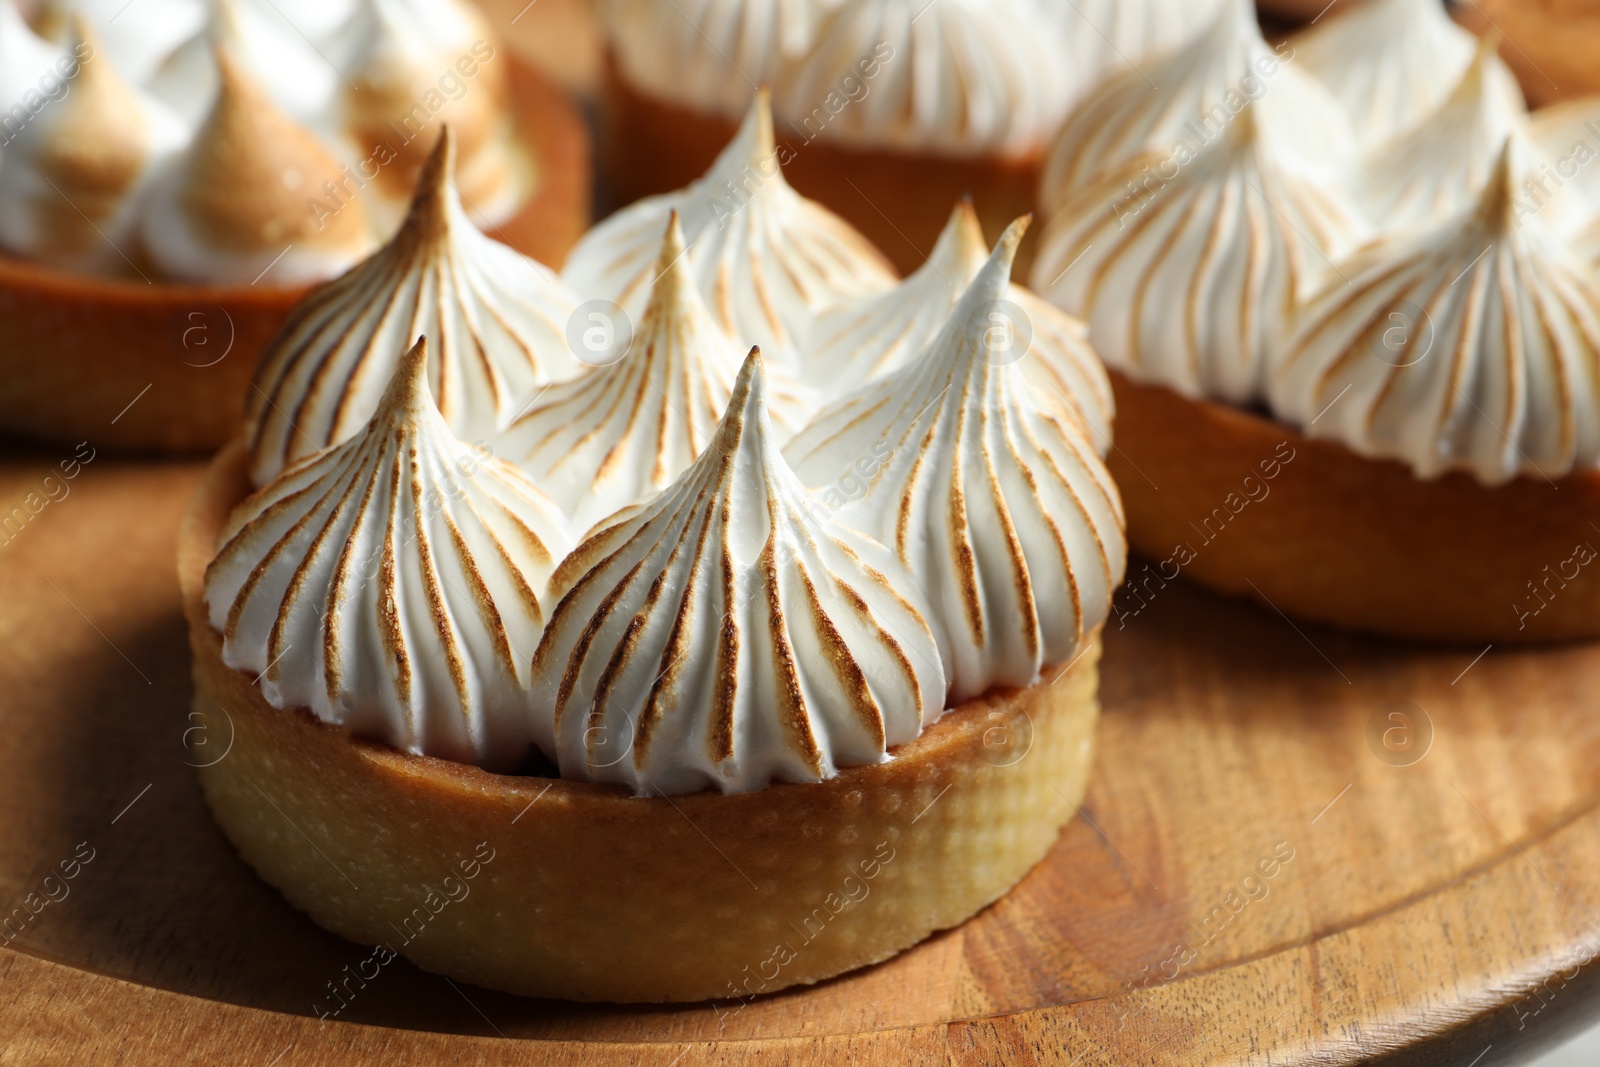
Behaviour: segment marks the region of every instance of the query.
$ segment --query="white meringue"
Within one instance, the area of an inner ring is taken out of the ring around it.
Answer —
[[[1055,61],[1069,80],[1065,104],[1069,107],[1113,75],[1139,68],[1187,43],[1211,24],[1224,0],[1038,0],[1039,6],[1052,21]]]
[[[206,19],[209,0],[45,0],[39,5],[35,22],[44,36],[65,42],[70,34],[70,21],[76,15],[87,19],[119,75],[136,85],[145,85],[160,65],[186,40],[199,31]]]
[[[1359,216],[1332,187],[1279,165],[1269,136],[1248,106],[1217,139],[1180,164],[1153,154],[1133,160],[1065,201],[1044,231],[1033,271],[1033,287],[1053,303],[1086,320],[1094,347],[1107,363],[1142,381],[1166,385],[1186,395],[1248,403],[1260,397],[1266,365],[1288,340],[1296,300],[1315,288],[1318,278],[1365,233]]]
[[[1371,151],[1419,126],[1444,104],[1461,81],[1478,48],[1472,34],[1451,21],[1439,0],[1369,0],[1348,5],[1292,38],[1289,43],[1304,70],[1326,86],[1347,115],[1363,150]],[[1496,56],[1486,58],[1483,91],[1494,97],[1497,108],[1523,111],[1522,95],[1513,75]]]
[[[1600,96],[1589,96],[1561,102],[1535,111],[1529,118],[1528,133],[1538,147],[1540,155],[1551,164],[1554,172],[1545,174],[1538,182],[1541,196],[1555,196],[1554,190],[1571,190],[1583,198],[1590,216],[1600,215]]]
[[[1023,156],[1037,149],[1059,123],[1066,95],[1066,72],[1051,50],[1048,24],[1034,0],[851,0],[828,16],[807,54],[785,65],[773,91],[777,117],[800,135],[869,148],[959,156],[990,154]],[[835,113],[826,105],[830,94],[850,101]],[[861,64],[876,61],[876,77],[864,79]]]
[[[59,267],[86,272],[131,274],[137,270],[136,211],[142,191],[152,174],[183,141],[183,129],[169,113],[122,78],[98,44],[86,20],[75,15],[73,40],[63,56],[73,77],[57,83],[65,88],[56,100],[45,100],[7,141],[0,170],[0,246],[16,254]]]
[[[375,244],[360,198],[352,198],[332,214],[315,211],[326,186],[345,179],[338,163],[310,132],[282,113],[225,52],[218,52],[221,86],[210,112],[189,145],[155,175],[141,213],[141,230],[150,260],[168,278],[223,284],[255,284],[265,279],[272,287],[291,287],[335,276],[367,255]]]
[[[804,482],[847,523],[889,543],[927,595],[942,633],[953,704],[1000,685],[1023,686],[1036,681],[1045,665],[1069,662],[1105,619],[1125,565],[1124,519],[1119,494],[1091,443],[1051,397],[1033,387],[1014,363],[1015,353],[995,347],[990,311],[1005,297],[1011,264],[1027,220],[1012,224],[923,357],[822,410],[784,452]]]
[[[832,520],[816,506],[779,454],[767,414],[760,356],[753,352],[738,375],[730,403],[709,449],[662,494],[590,538],[562,563],[550,585],[558,601],[534,658],[536,706],[563,778],[627,783],[640,794],[678,794],[709,787],[732,793],[758,789],[775,780],[814,781],[833,776],[840,767],[880,763],[942,714],[945,683],[935,639],[910,577],[878,543]]]
[[[1337,439],[1361,455],[1401,460],[1426,479],[1448,470],[1469,470],[1482,484],[1499,485],[1520,474],[1556,478],[1578,467],[1594,467],[1600,454],[1600,282],[1534,214],[1520,218],[1514,192],[1526,168],[1525,151],[1509,139],[1475,205],[1420,232],[1391,238],[1365,249],[1342,267],[1349,283],[1335,283],[1309,304],[1290,353],[1273,375],[1270,399],[1276,413],[1312,435]]]
[[[524,469],[571,517],[574,532],[581,533],[619,509],[641,501],[667,486],[700,455],[712,438],[730,398],[744,351],[716,325],[694,285],[678,217],[671,215],[658,260],[658,275],[638,330],[626,352],[616,361],[541,390],[497,440],[496,452]],[[776,367],[768,372],[766,391],[778,445],[788,440],[810,409],[809,396]]]
[[[703,295],[722,328],[741,345],[759,345],[769,358],[791,363],[796,359],[796,339],[811,316],[839,297],[885,290],[894,284],[894,274],[878,250],[839,217],[795,192],[784,179],[780,167],[783,150],[775,147],[767,95],[759,93],[739,130],[705,176],[680,191],[641,200],[594,227],[569,254],[562,276],[576,292],[613,301],[636,319],[647,298],[661,235],[672,211],[679,214],[688,244],[688,256]]]
[[[1491,174],[1507,136],[1526,112],[1519,99],[1513,103],[1491,85],[1489,62],[1495,62],[1492,40],[1486,40],[1466,67],[1453,91],[1436,111],[1370,157],[1358,173],[1354,192],[1369,216],[1383,229],[1401,229],[1433,222],[1456,213],[1475,200]],[[1392,0],[1380,0],[1376,7],[1393,6]]]
[[[0,150],[20,133],[21,129],[41,110],[65,95],[68,79],[75,76],[79,58],[62,51],[35,33],[23,19],[14,0],[0,0]]]
[[[222,48],[280,109],[303,123],[312,123],[327,110],[342,74],[325,55],[268,2],[260,0],[212,0],[206,22],[168,56],[150,78],[149,89],[193,127],[199,124],[215,104],[219,83],[215,53]]]
[[[430,338],[430,382],[442,417],[457,435],[477,442],[491,437],[543,382],[568,377],[584,367],[569,350],[565,329],[578,301],[547,268],[480,233],[463,212],[450,181],[454,158],[452,131],[444,129],[423,171],[406,222],[386,246],[346,274],[308,296],[265,350],[246,404],[254,483],[261,486],[299,458],[343,441],[360,430],[377,406],[401,352],[421,334]]]
[[[428,397],[426,347],[420,342],[401,362],[377,412],[362,434],[291,469],[235,508],[205,576],[210,623],[223,634],[223,662],[258,677],[264,697],[277,708],[307,708],[319,718],[408,752],[511,770],[527,760],[536,731],[528,699],[529,666],[541,629],[540,593],[566,543],[558,514],[533,485],[508,463],[482,457],[452,435]]]
[[[918,357],[941,330],[959,298],[987,261],[988,251],[971,201],[958,203],[924,265],[891,291],[836,303],[817,316],[805,336],[801,366],[806,382],[826,395],[837,396],[896,369]],[[1109,445],[1113,403],[1109,381],[1087,338],[1084,325],[1014,283],[1008,286],[1006,300],[1015,305],[1007,317],[1018,319],[1026,335],[1027,350],[1018,362],[1031,382],[1057,394],[1057,398],[1091,435],[1103,456]]]
[[[733,117],[745,112],[758,87],[776,81],[786,59],[801,56],[810,46],[823,15],[844,0],[672,0],[602,0],[600,10],[618,66],[631,83],[662,98],[715,114]]]
[[[1141,70],[1129,70],[1109,81],[1066,118],[1045,162],[1040,188],[1041,206],[1051,215],[1079,189],[1138,155],[1157,152],[1170,159],[1193,154],[1218,140],[1249,109],[1259,124],[1270,129],[1283,165],[1329,177],[1340,174],[1354,156],[1355,142],[1343,113],[1323,87],[1290,62],[1293,53],[1285,44],[1271,49],[1262,38],[1251,6],[1242,0],[1222,0],[1218,13],[1204,32],[1176,51]]]

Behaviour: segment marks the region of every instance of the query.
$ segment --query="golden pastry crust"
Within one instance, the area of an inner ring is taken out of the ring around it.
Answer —
[[[1094,726],[1099,638],[1055,680],[988,696],[956,708],[885,764],[851,769],[820,784],[782,784],[748,794],[637,798],[615,788],[555,779],[499,775],[350,738],[341,729],[268,705],[250,676],[226,667],[202,600],[203,573],[226,515],[247,490],[243,449],[237,442],[216,459],[195,492],[181,532],[178,564],[195,663],[195,710],[222,757],[199,772],[214,817],[250,865],[318,923],[353,940],[384,946],[431,970],[494,989],[575,1000],[646,1001],[717,1000],[732,1007],[754,995],[825,978],[881,960],[970,916],[1010,889],[1046,853],[1084,795]]]
[[[155,283],[90,277],[0,255],[0,320],[6,331],[0,350],[0,430],[67,444],[89,438],[96,446],[164,453],[217,449],[239,431],[244,398],[259,354],[307,289]],[[539,186],[518,215],[490,231],[493,236],[556,268],[589,223],[590,147],[581,116],[568,99],[531,68],[513,63],[511,83],[520,140],[538,160]]]
[[[776,128],[785,179],[799,192],[835,211],[880,249],[903,275],[923,265],[956,203],[970,194],[986,235],[998,235],[1012,220],[1033,210],[1043,161],[1043,151],[1017,158],[964,158],[888,151],[866,151],[821,140],[810,140],[779,123]],[[601,133],[601,170],[610,198],[620,206],[649,195],[682,188],[701,176],[738,130],[738,120],[700,113],[641,93],[621,76],[614,61],[608,61],[603,91],[604,111]],[[1036,243],[1028,242],[1018,255],[1017,277],[1026,277]]]
[[[1137,610],[1178,574],[1220,592],[1263,600],[1289,615],[1390,636],[1476,643],[1525,643],[1600,636],[1600,470],[1576,473],[1553,483],[1525,476],[1493,489],[1458,471],[1424,482],[1399,462],[1363,458],[1338,442],[1309,439],[1286,425],[1230,406],[1187,398],[1163,387],[1138,384],[1113,369],[1116,445],[1107,462],[1123,494],[1131,547],[1152,564],[1132,564],[1118,614]]]

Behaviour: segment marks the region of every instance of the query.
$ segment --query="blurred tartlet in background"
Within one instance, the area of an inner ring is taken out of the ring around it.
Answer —
[[[27,22],[9,0],[0,0],[0,91],[7,102],[0,131],[0,311],[8,336],[0,365],[9,385],[0,404],[0,428],[48,439],[87,438],[124,448],[174,450],[215,447],[237,430],[242,413],[239,402],[258,353],[308,287],[337,276],[377,248],[399,225],[420,167],[447,122],[456,135],[456,191],[478,225],[536,258],[557,263],[588,221],[587,139],[580,119],[565,98],[512,56],[476,9],[458,0],[361,0],[323,4],[228,0],[168,0],[135,20],[96,0],[51,0]]]
[[[605,72],[602,168],[611,191],[620,202],[678,187],[702,173],[731,136],[759,86],[771,88],[779,157],[794,187],[838,212],[878,245],[902,272],[920,267],[956,199],[970,194],[990,233],[1032,208],[1043,151],[1063,114],[1104,79],[1179,46],[1205,24],[1217,0],[1102,0],[1080,3],[1027,0],[947,0],[932,6],[918,0],[702,0],[684,5],[665,0],[600,0],[599,12],[609,48]]]

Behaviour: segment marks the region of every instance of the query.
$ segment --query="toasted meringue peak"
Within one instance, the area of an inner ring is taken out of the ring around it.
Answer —
[[[1130,69],[1107,82],[1068,117],[1049,152],[1041,180],[1041,205],[1051,215],[1079,189],[1148,151],[1170,157],[1216,141],[1248,109],[1271,131],[1283,164],[1329,176],[1342,170],[1354,154],[1354,140],[1344,115],[1324,88],[1290,61],[1294,54],[1284,46],[1270,48],[1261,36],[1252,7],[1241,0],[1223,0],[1209,27],[1181,48],[1142,70]]]
[[[0,245],[28,257],[75,270],[130,272],[133,244],[129,240],[138,193],[154,162],[171,153],[181,141],[183,131],[172,117],[126,82],[114,69],[82,15],[73,17],[71,42],[62,58],[72,77],[69,90],[54,100],[44,100],[35,114],[25,102],[12,112],[32,115],[5,145],[4,165],[0,167]]]
[[[760,357],[754,350],[737,377],[730,402],[708,449],[661,494],[588,539],[561,565],[551,583],[551,598],[559,598],[533,662],[535,704],[563,778],[623,782],[642,794],[678,794],[709,787],[735,793],[760,788],[775,780],[817,781],[842,767],[883,762],[891,748],[911,740],[942,713],[945,684],[937,643],[910,575],[877,542],[836,522],[812,500],[779,453],[765,405],[765,383]]]
[[[925,264],[891,291],[837,303],[816,317],[805,338],[802,368],[806,381],[824,395],[836,396],[893,371],[919,356],[939,333],[959,298],[987,261],[989,251],[970,200],[958,203]],[[1093,438],[1102,455],[1109,445],[1112,402],[1109,380],[1089,343],[1084,325],[1021,287],[1009,284],[1006,300],[1015,306],[1027,335],[1027,351],[1018,362],[1029,379],[1040,388],[1050,389]]]
[[[1372,150],[1419,126],[1447,101],[1473,60],[1476,45],[1472,34],[1453,23],[1439,0],[1368,0],[1364,3],[1341,5],[1342,10],[1290,39],[1290,45],[1306,72],[1325,85],[1346,113],[1363,149]],[[1512,74],[1492,53],[1484,62],[1485,91],[1495,96],[1498,107],[1522,110],[1522,95]]]
[[[1514,103],[1490,85],[1490,67],[1498,34],[1485,38],[1451,94],[1431,116],[1372,155],[1358,174],[1355,194],[1371,218],[1382,228],[1403,228],[1425,224],[1454,214],[1476,200],[1496,163],[1506,138],[1525,113],[1519,99]]]
[[[1260,396],[1266,362],[1288,339],[1296,299],[1314,289],[1318,279],[1365,232],[1358,215],[1333,188],[1278,165],[1249,107],[1215,140],[1172,166],[1168,156],[1138,157],[1064,203],[1043,234],[1033,273],[1035,288],[1054,304],[1086,320],[1093,345],[1106,362],[1138,379],[1166,385],[1182,393],[1247,403]]]
[[[758,344],[769,357],[785,363],[795,361],[795,341],[808,319],[825,305],[843,296],[881,291],[894,285],[895,275],[879,251],[838,216],[795,192],[785,181],[779,165],[786,149],[775,149],[769,100],[764,89],[756,98],[738,132],[705,175],[683,190],[642,200],[593,227],[571,252],[562,275],[575,291],[615,301],[632,317],[640,312],[648,295],[661,234],[672,211],[678,212],[689,247],[688,257],[702,294],[722,328],[740,344]]]
[[[566,543],[559,514],[525,476],[505,462],[483,456],[453,436],[428,397],[426,344],[420,341],[401,362],[372,421],[359,436],[293,467],[234,509],[206,574],[205,593],[211,624],[223,634],[223,659],[230,666],[257,676],[265,698],[278,708],[308,708],[316,717],[403,750],[499,769],[515,768],[527,758],[536,733],[528,703],[529,663],[541,631],[540,594]]]
[[[45,0],[37,8],[34,22],[42,36],[65,43],[73,36],[71,22],[74,16],[83,16],[92,27],[113,67],[132,84],[144,85],[163,61],[203,25],[206,19],[207,0],[140,0],[137,10],[129,11],[129,0]]]
[[[270,2],[262,5],[258,0],[211,0],[207,21],[168,56],[150,78],[149,89],[193,127],[199,125],[213,109],[222,83],[218,52],[226,53],[237,68],[280,109],[300,122],[312,122],[326,110],[341,76],[330,60]]]
[[[217,53],[220,85],[214,105],[189,147],[157,176],[143,220],[144,242],[152,260],[168,277],[223,283],[256,283],[270,272],[270,285],[289,287],[337,275],[371,251],[374,243],[359,198],[352,198],[330,211],[324,203],[326,185],[336,186],[345,179],[338,163],[310,132],[282,113],[224,52]]]
[[[340,62],[348,80],[337,86],[334,122],[351,155],[363,159],[374,154],[375,146],[387,146],[396,156],[376,171],[372,191],[378,213],[393,219],[402,213],[439,124],[449,124],[455,132],[459,162],[455,184],[470,213],[483,225],[497,225],[513,215],[533,182],[531,158],[514,147],[509,110],[506,60],[479,62],[471,50],[493,36],[478,11],[452,0],[361,0],[357,13],[343,33],[348,57]],[[475,72],[469,81],[453,71],[453,66],[465,56]],[[441,85],[459,88],[446,96]]]
[[[1469,471],[1484,484],[1497,485],[1523,474],[1556,478],[1578,467],[1594,467],[1600,454],[1600,282],[1515,195],[1527,166],[1522,149],[1511,138],[1476,203],[1418,233],[1400,235],[1368,247],[1342,266],[1349,283],[1332,284],[1307,306],[1293,347],[1272,378],[1271,401],[1276,413],[1316,436],[1335,438],[1362,455],[1400,459],[1425,479],[1453,469]]]
[[[599,6],[619,66],[632,83],[664,99],[676,101],[699,110],[732,117],[745,112],[757,85],[774,83],[786,63],[801,57],[808,49],[825,14],[844,0],[683,0],[667,5],[655,0],[603,0]]]
[[[673,212],[662,243],[654,286],[637,333],[622,358],[545,389],[501,436],[496,452],[521,466],[571,516],[574,532],[580,533],[625,506],[644,500],[669,484],[700,455],[710,441],[730,398],[744,352],[717,325],[699,294],[687,260],[681,226]],[[808,395],[775,366],[768,374],[769,406],[780,444],[793,434],[811,407]]]
[[[784,67],[774,90],[775,111],[803,138],[813,137],[871,148],[931,152],[951,156],[997,153],[1016,156],[1036,151],[1059,123],[1067,89],[1067,72],[1051,47],[1051,25],[1036,0],[873,0],[851,0],[826,19],[810,51]],[[835,114],[826,103],[830,95],[842,100],[841,86],[863,83],[863,63],[876,70],[869,89]]]
[[[1542,157],[1555,165],[1556,173],[1550,181],[1570,185],[1583,199],[1591,216],[1600,215],[1600,151],[1600,96],[1589,96],[1561,102],[1533,112],[1529,120],[1528,133],[1537,146]]]
[[[480,233],[464,213],[451,183],[454,139],[446,127],[423,170],[406,221],[388,244],[348,273],[307,296],[266,349],[247,400],[253,481],[260,486],[298,458],[334,445],[358,432],[376,408],[404,346],[420,334],[431,338],[429,375],[440,413],[455,434],[472,441],[488,440],[543,382],[571,375],[582,367],[568,347],[564,329],[578,301],[547,268]]]
[[[1007,278],[1026,220],[1011,225],[923,357],[823,409],[785,450],[797,473],[845,523],[867,531],[891,546],[923,589],[941,625],[953,704],[998,685],[1030,685],[1045,665],[1070,661],[1109,612],[1112,593],[1122,577],[1126,553],[1120,497],[1093,446],[1052,397],[1028,384],[1010,350],[996,346],[992,312],[1007,293]]]

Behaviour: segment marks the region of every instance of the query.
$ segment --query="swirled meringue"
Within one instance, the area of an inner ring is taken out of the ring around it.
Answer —
[[[838,510],[839,520],[875,535],[893,548],[924,591],[940,623],[953,704],[998,685],[1023,686],[1037,680],[1044,665],[1070,661],[1107,616],[1125,565],[1124,518],[1117,490],[1090,442],[1052,399],[1028,383],[1009,352],[993,347],[991,312],[1007,293],[1007,279],[1026,219],[1012,224],[923,357],[823,409],[784,452],[803,481]]]
[[[689,245],[688,256],[701,292],[724,331],[741,344],[758,344],[769,358],[793,363],[796,339],[812,315],[841,296],[881,291],[894,285],[895,275],[878,250],[838,216],[795,192],[783,178],[766,91],[758,94],[737,134],[704,176],[681,191],[643,199],[594,227],[569,254],[562,276],[575,291],[615,301],[631,316],[637,316],[647,298],[661,235],[672,212],[678,212]]]
[[[442,417],[457,435],[476,442],[492,435],[543,382],[575,374],[582,366],[568,348],[564,328],[578,301],[547,268],[480,233],[463,212],[450,181],[454,156],[452,131],[446,127],[421,174],[407,220],[387,245],[348,273],[307,296],[266,349],[246,403],[253,483],[261,486],[298,459],[336,444],[359,432],[378,405],[401,352],[421,334],[430,338],[430,381]]]
[[[223,634],[223,662],[258,676],[264,697],[277,708],[307,708],[319,718],[401,749],[501,770],[525,762],[536,733],[528,702],[529,662],[541,631],[540,592],[566,544],[559,516],[533,485],[508,463],[482,457],[452,435],[428,397],[426,344],[419,342],[401,363],[372,421],[360,435],[291,469],[237,506],[204,578],[210,623]]]
[[[786,65],[774,88],[774,110],[787,122],[829,140],[870,148],[960,156],[987,154],[1022,156],[1037,150],[1059,122],[1066,93],[1064,68],[1052,53],[1048,25],[1036,0],[852,0],[830,14],[806,55]],[[824,105],[828,96],[855,82],[867,88],[835,114]],[[875,62],[879,73],[868,83],[862,79],[861,64]]]
[[[802,368],[806,382],[826,395],[849,392],[910,362],[938,335],[959,298],[987,261],[988,252],[972,202],[963,200],[955,209],[923,266],[890,291],[839,302],[816,317],[804,340]],[[1004,318],[1018,319],[1026,335],[1027,350],[1018,363],[1033,384],[1056,393],[1064,408],[1089,432],[1103,455],[1109,444],[1113,403],[1109,381],[1087,338],[1084,325],[1015,284],[1008,285],[1005,299],[1015,306]]]
[[[665,488],[706,449],[730,399],[743,352],[716,324],[698,292],[686,258],[682,229],[674,212],[670,218],[658,260],[658,275],[636,336],[620,359],[546,388],[500,437],[495,450],[524,469],[571,517],[575,533],[587,530],[600,520]],[[768,372],[766,391],[778,444],[788,440],[810,409],[809,397],[777,367]]]
[[[1267,134],[1248,107],[1219,137],[1180,163],[1154,155],[1136,158],[1065,202],[1043,233],[1033,272],[1034,287],[1055,305],[1088,321],[1092,344],[1107,363],[1143,381],[1165,385],[1185,394],[1248,404],[1261,394],[1265,364],[1289,339],[1296,300],[1316,287],[1317,280],[1365,231],[1358,215],[1333,188],[1278,165]]]
[[[1363,250],[1342,267],[1349,284],[1332,284],[1307,306],[1293,347],[1272,377],[1271,402],[1276,413],[1316,436],[1337,439],[1361,455],[1399,459],[1425,479],[1453,469],[1470,471],[1483,484],[1499,485],[1523,473],[1555,479],[1578,466],[1593,467],[1600,455],[1600,282],[1535,215],[1520,218],[1514,194],[1526,166],[1515,139],[1507,141],[1490,180],[1473,206],[1420,232],[1391,238]]]
[[[257,0],[211,0],[207,21],[165,59],[149,79],[149,90],[180,115],[191,128],[198,125],[214,107],[220,84],[216,55],[220,49],[283,111],[302,123],[313,123],[328,107],[342,75],[332,62],[270,3],[263,7]]]
[[[659,96],[700,110],[731,117],[745,112],[758,86],[775,82],[785,61],[805,54],[824,15],[844,0],[676,0],[668,5],[655,0],[606,0],[599,6],[618,64],[630,82]]]
[[[1291,38],[1290,43],[1304,70],[1326,86],[1345,112],[1363,150],[1371,151],[1418,127],[1444,105],[1463,78],[1478,48],[1472,34],[1451,21],[1439,0],[1368,0],[1353,5]],[[1484,67],[1482,92],[1493,97],[1496,108],[1523,111],[1522,95],[1513,75],[1493,54],[1479,61]]]
[[[494,61],[493,35],[478,10],[454,0],[362,0],[356,15],[342,32],[340,67],[346,78],[336,89],[331,122],[352,159],[386,158],[371,182],[375,213],[387,222],[402,214],[438,126],[448,124],[455,132],[458,161],[455,184],[464,203],[479,225],[495,226],[513,215],[534,182],[532,158],[514,145],[506,60]],[[470,80],[460,70],[472,70]]]
[[[1587,206],[1589,216],[1600,215],[1600,96],[1589,96],[1563,102],[1539,109],[1530,115],[1527,133],[1537,146],[1540,155],[1553,164],[1556,174],[1549,176],[1550,182],[1562,188],[1571,187]]]
[[[942,714],[945,682],[935,638],[910,577],[877,542],[832,520],[809,496],[779,454],[767,414],[761,358],[751,351],[711,445],[666,491],[588,539],[556,570],[550,596],[559,599],[534,658],[536,706],[563,778],[627,783],[638,793],[676,794],[712,787],[729,793],[758,789],[775,780],[817,781],[845,766],[879,763]]]
[[[1485,39],[1450,95],[1432,115],[1373,154],[1358,173],[1354,192],[1366,212],[1381,228],[1396,229],[1425,224],[1456,213],[1475,200],[1491,174],[1507,137],[1525,112],[1519,99],[1513,104],[1490,84],[1490,61],[1495,62],[1493,38]],[[1391,0],[1381,0],[1375,7],[1395,6]]]
[[[19,104],[31,113],[48,105],[47,90],[59,94],[55,86],[63,82],[77,62],[77,57],[65,55],[33,31],[23,19],[13,0],[0,0],[0,147],[8,143],[21,131],[13,109]]]
[[[313,135],[277,109],[224,52],[217,53],[220,87],[211,111],[189,145],[155,176],[141,221],[145,247],[155,265],[169,278],[226,284],[258,282],[270,272],[272,286],[306,284],[338,274],[370,252],[375,244],[359,199],[352,199],[331,215],[321,216],[311,209],[325,182],[342,180],[341,167]]]
[[[1354,153],[1354,140],[1343,113],[1323,87],[1290,62],[1294,53],[1284,44],[1273,50],[1263,41],[1251,6],[1240,0],[1224,0],[1208,28],[1181,48],[1147,67],[1147,71],[1129,70],[1107,82],[1067,118],[1048,153],[1040,185],[1041,206],[1051,215],[1080,188],[1145,152],[1159,152],[1171,157],[1217,141],[1248,109],[1272,134],[1283,164],[1329,177],[1342,171]]]
[[[18,109],[31,114],[5,146],[4,166],[0,166],[0,245],[17,254],[64,268],[96,272],[135,270],[133,233],[139,196],[152,171],[183,142],[183,129],[169,113],[124,80],[98,45],[86,19],[74,16],[72,45],[65,54],[68,70],[76,69],[62,96],[42,102],[36,113],[22,103]]]
[[[1050,41],[1057,64],[1069,80],[1065,104],[1069,107],[1114,74],[1143,65],[1191,41],[1211,23],[1224,0],[1041,0],[1040,6],[1053,24],[1054,33]]]
[[[129,10],[129,0],[44,0],[37,9],[35,24],[43,37],[64,42],[73,34],[69,24],[75,15],[85,18],[119,74],[134,85],[145,85],[160,65],[184,42],[201,28],[207,18],[207,0],[138,0],[137,10]]]

